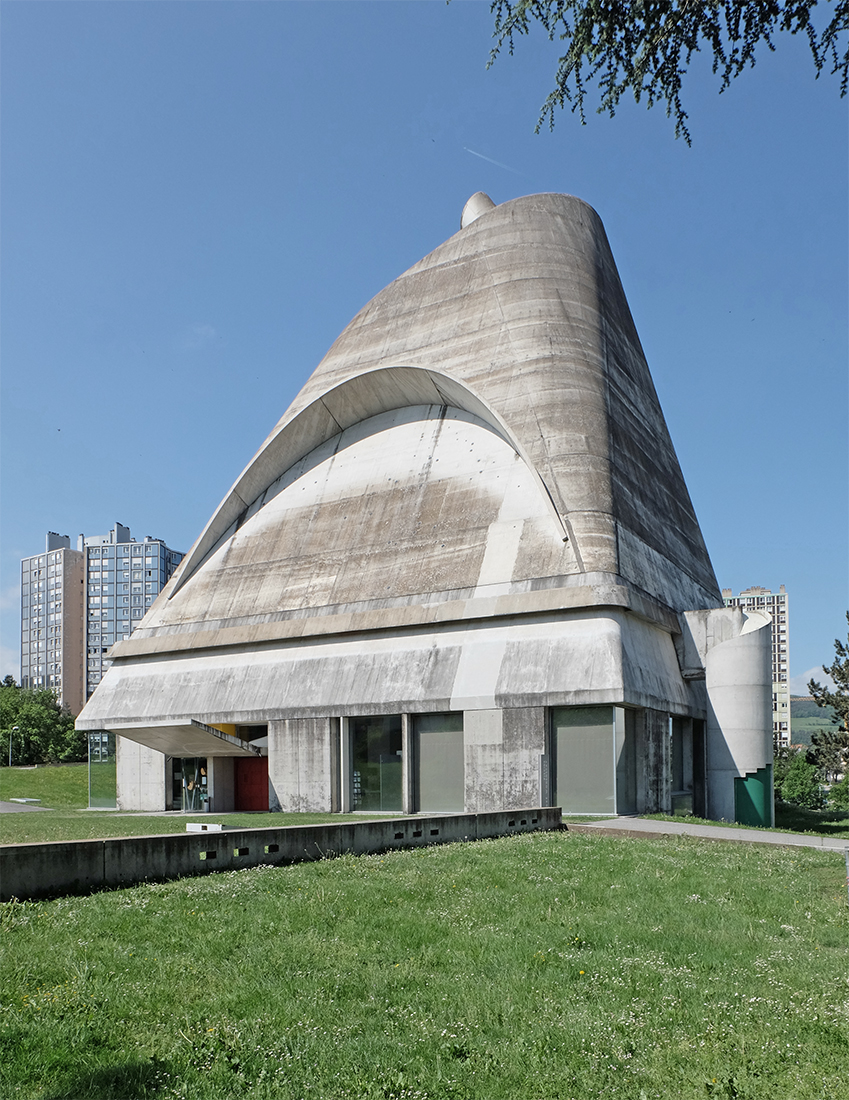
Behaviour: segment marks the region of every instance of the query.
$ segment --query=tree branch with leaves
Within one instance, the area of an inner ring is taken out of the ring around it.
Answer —
[[[822,666],[824,671],[831,679],[834,685],[834,691],[812,679],[808,683],[808,691],[819,707],[832,709],[835,721],[842,727],[836,731],[823,731],[812,736],[812,745],[807,754],[808,760],[820,768],[827,778],[849,773],[849,645],[835,639],[835,660],[830,666]],[[849,612],[847,612],[847,622],[849,625]]]
[[[529,35],[534,24],[540,24],[550,40],[566,43],[566,51],[559,59],[554,86],[542,106],[535,132],[547,122],[553,130],[556,110],[570,104],[584,124],[588,85],[597,83],[601,96],[598,112],[614,116],[622,96],[630,91],[638,103],[644,98],[649,107],[665,102],[667,116],[675,119],[675,134],[692,143],[682,99],[683,82],[695,55],[703,52],[712,58],[712,71],[720,80],[719,92],[725,91],[733,79],[755,64],[757,49],[775,50],[774,37],[779,33],[802,34],[807,39],[817,78],[825,69],[840,78],[840,96],[845,96],[849,85],[849,2],[845,0],[818,5],[816,0],[782,0],[755,2],[664,0],[613,2],[606,0],[493,0],[490,7],[495,19],[490,67],[505,48],[512,56],[518,38]],[[827,8],[832,18],[815,21],[815,16]]]

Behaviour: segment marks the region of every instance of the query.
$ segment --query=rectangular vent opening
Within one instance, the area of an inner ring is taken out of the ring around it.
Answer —
[[[538,818],[532,818],[531,820],[531,824],[534,825],[538,823]]]
[[[401,832],[395,832],[394,835],[394,839],[398,840],[399,839],[403,839],[405,833]]]
[[[508,827],[515,827],[515,820],[508,820]]]
[[[524,826],[527,824],[527,820],[525,819],[521,819],[520,821],[520,825]]]
[[[439,829],[432,829],[431,828],[430,833],[431,836],[435,836],[439,835]]]
[[[233,856],[244,856],[249,854],[249,848],[245,847],[239,848],[233,848]]]
[[[279,845],[275,844],[269,844],[264,846],[264,850],[265,854],[273,854],[279,852]]]
[[[422,835],[422,830],[420,829],[418,830],[414,830],[412,834],[414,838],[415,837],[421,837]]]
[[[200,851],[199,856],[200,860],[213,860],[217,858],[217,851]]]

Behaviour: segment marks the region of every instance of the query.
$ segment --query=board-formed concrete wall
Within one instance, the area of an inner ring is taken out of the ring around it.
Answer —
[[[179,757],[199,728],[268,725],[269,805],[290,811],[345,809],[352,781],[345,722],[361,716],[397,715],[403,723],[404,808],[416,808],[416,782],[410,730],[421,714],[462,713],[465,809],[496,809],[555,799],[551,725],[553,708],[609,707],[615,788],[599,796],[599,813],[618,803],[648,811],[672,807],[671,719],[707,722],[707,800],[727,814],[732,786],[756,758],[765,768],[772,756],[758,726],[760,685],[736,684],[720,658],[681,642],[693,611],[718,631],[723,603],[601,222],[591,207],[570,195],[534,195],[497,206],[477,195],[458,232],[379,293],[347,326],[239,477],[140,626],[111,652],[113,663],[77,722],[82,729],[106,729],[143,745],[154,744]],[[153,764],[139,758],[137,791],[130,770],[119,763],[119,803],[157,808]],[[737,645],[751,674],[758,677],[763,635]]]
[[[327,825],[293,826],[276,829],[230,829],[220,832],[191,833],[99,840],[0,846],[0,902],[32,900],[66,894],[80,894],[187,876],[266,865],[277,866],[322,859],[349,853],[358,855],[460,841],[478,840],[561,828],[560,808],[528,808],[508,812],[358,821]]]

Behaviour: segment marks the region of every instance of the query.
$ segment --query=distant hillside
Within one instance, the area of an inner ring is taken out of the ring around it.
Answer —
[[[795,744],[810,744],[811,734],[824,729],[839,729],[837,722],[832,721],[832,711],[828,708],[820,708],[811,697],[791,697],[791,741]]]

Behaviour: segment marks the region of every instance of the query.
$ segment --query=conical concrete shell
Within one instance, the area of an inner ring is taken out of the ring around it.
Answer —
[[[269,487],[317,447],[356,424],[393,409],[428,405],[461,408],[488,423],[521,457],[542,495],[550,499],[554,529],[569,548],[554,562],[544,553],[539,576],[602,575],[621,580],[676,610],[721,604],[716,581],[600,219],[588,205],[571,196],[548,194],[516,199],[493,209],[447,241],[376,296],[341,334],[232,490],[185,561],[165,605],[157,607],[164,625],[182,601],[177,592],[263,503]],[[346,596],[365,601],[387,595],[365,587]],[[423,587],[407,583],[407,593]]]
[[[163,593],[129,640],[115,647],[113,665],[81,716],[80,728],[126,729],[159,717],[247,723],[298,714],[500,706],[585,705],[611,700],[686,710],[687,696],[672,646],[681,611],[722,606],[721,597],[600,220],[590,206],[571,196],[548,194],[515,199],[482,214],[377,295],[344,330],[221,504]]]

